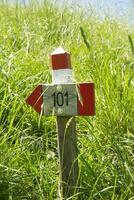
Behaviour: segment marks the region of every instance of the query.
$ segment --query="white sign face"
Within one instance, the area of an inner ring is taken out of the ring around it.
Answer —
[[[77,104],[78,100],[76,87],[78,86],[75,84],[57,84],[55,85],[43,85],[43,114],[47,116],[55,115],[58,116],[72,116],[77,115]]]

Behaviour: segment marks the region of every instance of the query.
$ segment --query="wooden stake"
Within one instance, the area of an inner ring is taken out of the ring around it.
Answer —
[[[76,132],[76,128],[75,117],[72,118],[68,117],[57,117],[57,121],[58,137],[58,146],[60,163],[61,181],[60,187],[61,186],[62,199],[65,198],[70,197],[77,193],[78,189],[78,169],[77,150],[77,145]]]

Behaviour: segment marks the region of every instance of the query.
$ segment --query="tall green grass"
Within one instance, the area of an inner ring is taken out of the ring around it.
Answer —
[[[43,117],[40,119],[39,115],[26,105],[25,100],[28,94],[40,83],[51,83],[51,71],[49,61],[49,54],[60,45],[70,52],[71,52],[73,68],[76,82],[92,81],[95,83],[96,99],[96,117],[77,117],[77,129],[79,154],[78,158],[80,171],[80,199],[85,200],[130,200],[134,199],[134,61],[133,52],[134,30],[126,25],[109,20],[100,21],[93,17],[85,17],[81,11],[76,12],[67,8],[61,9],[49,3],[44,3],[41,7],[31,4],[26,7],[1,5],[0,10],[0,118],[0,200],[48,200],[59,199],[57,190],[59,179],[59,172],[57,150],[57,138],[55,121],[55,117]]]

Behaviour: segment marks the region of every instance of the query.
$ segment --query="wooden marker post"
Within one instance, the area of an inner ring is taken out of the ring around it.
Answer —
[[[65,199],[74,195],[78,196],[77,195],[79,185],[78,174],[79,174],[78,165],[76,130],[75,116],[91,116],[95,115],[95,102],[94,83],[78,83],[80,84],[73,83],[73,75],[71,67],[70,54],[65,51],[61,48],[57,48],[51,55],[52,74],[53,84],[45,84],[37,86],[31,94],[26,100],[27,104],[31,105],[37,112],[42,114],[46,116],[50,116],[53,115],[57,116],[58,145],[60,163],[61,185],[60,183],[61,189],[61,199]]]
[[[68,116],[70,117],[62,116],[57,116],[57,122],[58,142],[58,146],[60,165],[61,178],[61,182],[62,198],[64,197],[65,198],[73,196],[78,190],[78,181],[79,183],[78,176],[79,171],[78,168],[77,149],[76,128],[75,117],[73,116],[74,117]],[[57,48],[51,55],[52,69],[53,84],[68,84],[73,82],[73,78],[71,66],[70,55],[61,48]],[[62,94],[62,85],[61,88],[59,87],[56,95],[57,99],[55,99],[57,104],[58,104],[58,97],[60,101],[60,94]],[[77,108],[75,102],[78,99],[76,98],[74,102],[70,108],[71,109],[75,111]],[[61,106],[61,108],[59,108],[59,112],[63,113],[64,111]],[[76,87],[74,84],[74,94],[76,91]],[[64,100],[67,101],[67,97],[65,97]],[[68,102],[64,102],[68,104],[70,103]],[[72,93],[72,97],[73,99],[73,95]]]

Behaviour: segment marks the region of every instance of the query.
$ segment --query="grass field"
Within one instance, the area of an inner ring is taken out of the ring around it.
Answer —
[[[57,137],[55,121],[55,117],[40,117],[33,109],[26,105],[25,99],[39,83],[51,83],[51,75],[49,55],[56,47],[61,46],[71,53],[72,63],[76,82],[92,81],[95,83],[96,101],[96,117],[76,117],[79,155],[78,159],[80,171],[80,200],[134,200],[134,43],[134,30],[126,25],[110,20],[106,19],[102,22],[94,17],[85,17],[81,11],[75,12],[66,8],[62,9],[48,3],[44,3],[41,8],[32,4],[26,8],[17,5],[13,7],[0,4],[0,11],[0,200],[53,200],[58,199],[58,192],[59,172],[57,150]]]

